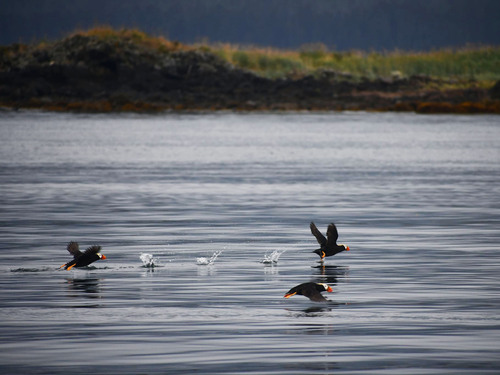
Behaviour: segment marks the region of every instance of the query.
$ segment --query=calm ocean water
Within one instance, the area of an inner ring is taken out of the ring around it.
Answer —
[[[335,113],[299,114],[83,115],[30,112],[2,112],[0,120],[0,374],[499,374],[500,366],[500,116],[422,116],[411,114]],[[324,234],[328,223],[336,222],[340,235],[339,241],[352,249],[327,259],[323,266],[311,251],[318,247],[308,228],[313,220]],[[79,241],[81,248],[100,243],[107,258],[84,269],[65,271],[57,268],[71,258],[65,248],[70,240]],[[334,289],[327,304],[314,303],[299,295],[286,300],[282,296],[293,286],[307,281],[326,282]],[[156,258],[157,267],[145,267],[140,257],[143,252]],[[282,253],[275,265],[260,262],[276,251]],[[216,251],[221,253],[211,265],[199,264],[202,257],[209,259]]]

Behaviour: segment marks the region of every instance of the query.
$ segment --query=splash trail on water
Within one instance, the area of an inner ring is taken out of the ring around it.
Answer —
[[[215,251],[211,258],[202,257],[198,257],[197,260],[197,264],[200,265],[213,265],[219,255],[224,251],[221,250]]]
[[[143,263],[143,267],[150,268],[156,267],[160,265],[160,262],[158,257],[154,257],[153,254],[145,253],[141,253],[140,258]]]
[[[280,257],[286,250],[275,250],[270,254],[266,254],[264,255],[264,259],[260,261],[263,264],[269,265],[273,265],[277,264]]]

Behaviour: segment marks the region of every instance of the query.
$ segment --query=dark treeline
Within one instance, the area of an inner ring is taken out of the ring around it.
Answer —
[[[25,43],[46,39],[52,40],[57,39],[78,28],[85,29],[98,25],[108,25],[118,28],[138,28],[154,35],[162,35],[170,39],[188,43],[204,41],[266,46],[281,48],[299,48],[312,43],[321,43],[330,49],[392,50],[396,49],[420,51],[446,47],[462,47],[467,44],[500,45],[500,1],[496,0],[267,0],[124,0],[117,1],[95,0],[20,0],[2,4],[0,11],[0,44]]]

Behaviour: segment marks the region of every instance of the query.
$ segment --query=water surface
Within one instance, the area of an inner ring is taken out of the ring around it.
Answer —
[[[1,373],[68,374],[165,374],[419,374],[497,374],[500,370],[499,230],[500,216],[500,127],[498,116],[420,116],[412,114],[345,113],[148,115],[80,115],[31,112],[0,112],[0,369]],[[336,222],[342,242],[352,249],[329,259],[322,265],[311,251],[319,247],[308,229],[311,220],[325,233],[329,222]],[[57,268],[71,258],[64,248],[73,239],[83,248],[99,243],[108,259],[84,269],[65,271]],[[305,281],[326,282],[334,288],[328,304],[313,303],[303,297],[282,298],[290,288]],[[159,260],[158,267],[143,267],[141,253],[151,254]],[[212,265],[199,265],[198,258],[210,259],[215,252],[221,252]],[[282,252],[277,263],[261,263],[275,251]]]

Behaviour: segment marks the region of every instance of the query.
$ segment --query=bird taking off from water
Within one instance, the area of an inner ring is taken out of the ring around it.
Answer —
[[[327,291],[328,292],[332,292],[332,288],[326,284],[322,283],[307,282],[296,286],[289,290],[284,296],[284,298],[289,298],[295,295],[302,295],[308,298],[312,301],[317,302],[324,302],[329,301],[321,295],[321,292]]]
[[[348,251],[350,250],[349,246],[342,244],[337,244],[338,232],[336,226],[332,223],[328,225],[327,232],[327,238],[318,230],[315,224],[311,221],[310,228],[312,233],[316,238],[320,245],[319,249],[312,251],[320,256],[322,261],[326,257],[334,255],[343,251]]]
[[[77,242],[72,241],[67,245],[67,249],[69,253],[73,255],[74,259],[71,261],[61,266],[60,268],[65,268],[66,270],[70,270],[74,267],[78,268],[80,267],[84,267],[98,260],[102,259],[106,259],[105,255],[100,253],[101,247],[102,246],[94,245],[86,249],[83,253],[79,250],[79,246]]]

